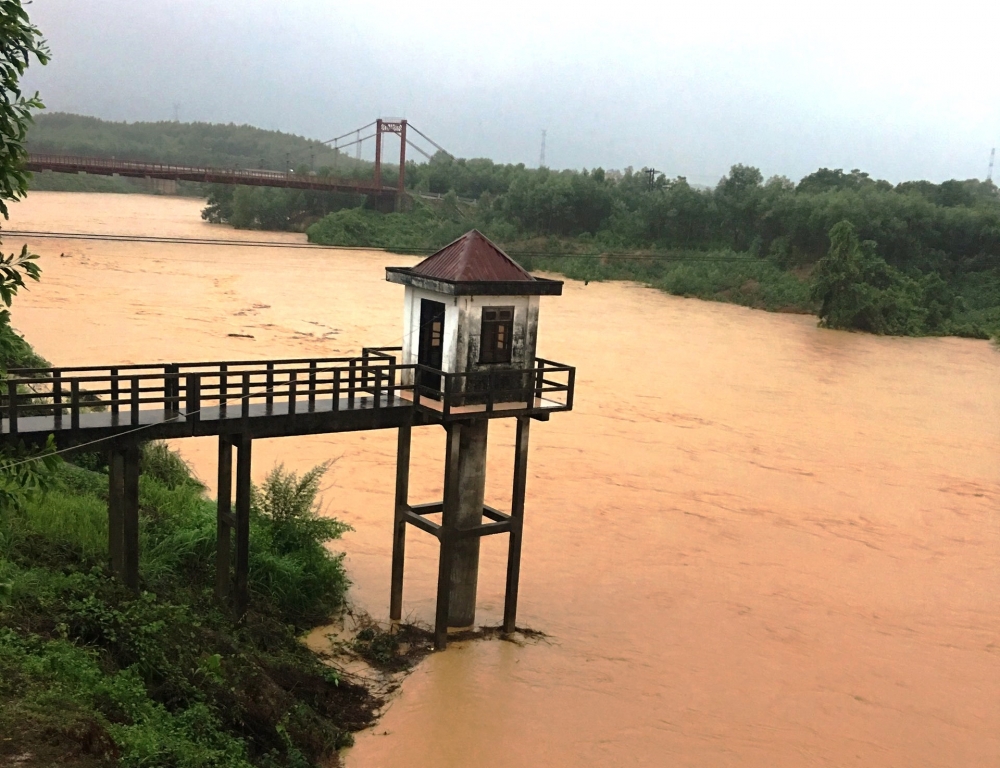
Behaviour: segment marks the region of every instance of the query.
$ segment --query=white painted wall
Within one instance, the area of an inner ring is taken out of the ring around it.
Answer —
[[[416,364],[418,357],[420,310],[421,300],[427,299],[443,303],[446,308],[444,333],[443,368],[446,372],[463,372],[469,369],[484,369],[490,366],[478,366],[478,352],[483,308],[493,306],[514,306],[513,356],[511,364],[504,368],[528,368],[533,367],[536,353],[537,330],[540,300],[540,296],[456,296],[438,293],[406,285],[404,294],[402,364]],[[412,373],[404,370],[401,383],[412,384]]]

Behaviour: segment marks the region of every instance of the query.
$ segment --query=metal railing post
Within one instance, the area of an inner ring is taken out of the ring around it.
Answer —
[[[288,400],[288,414],[290,415],[295,413],[296,409],[296,386],[297,376],[296,372],[293,371],[289,373],[289,380],[288,385],[289,389]]]
[[[139,425],[140,391],[140,381],[139,377],[132,377],[130,382],[131,386],[130,391],[131,425]]]
[[[118,368],[110,368],[111,375],[110,380],[111,402],[110,406],[112,419],[112,423],[116,425],[118,423],[119,411],[119,380],[118,376],[119,372]]]
[[[395,394],[397,377],[395,356],[392,356],[389,363],[388,372],[388,387],[387,404],[390,404]]]
[[[308,408],[310,412],[315,411],[317,380],[317,365],[316,361],[310,361],[309,366],[308,400]]]
[[[187,375],[186,380],[186,408],[185,421],[200,421],[200,375],[192,373]]]
[[[245,371],[242,376],[241,417],[245,420],[249,420],[250,408],[250,394],[251,390],[250,385],[251,372]]]
[[[356,380],[357,370],[356,359],[351,359],[350,364],[348,390],[348,408],[353,410],[355,403]]]
[[[8,379],[8,415],[9,425],[8,432],[15,435],[18,431],[17,398],[17,384],[15,380]]]
[[[266,414],[271,415],[273,408],[273,397],[274,375],[274,362],[267,362],[266,389]]]
[[[226,414],[228,389],[228,365],[224,363],[220,365],[219,374],[219,419],[224,418]]]
[[[55,370],[53,373],[53,409],[54,425],[56,429],[60,429],[62,420],[62,380],[61,371]]]
[[[76,378],[71,381],[71,429],[76,430],[80,428],[80,393],[79,382]]]

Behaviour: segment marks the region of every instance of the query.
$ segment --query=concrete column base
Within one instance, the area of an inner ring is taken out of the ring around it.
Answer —
[[[458,531],[480,525],[483,521],[483,511],[485,492],[488,420],[483,419],[462,425],[461,429],[458,465],[458,500],[455,526]],[[480,542],[479,536],[457,540],[453,545],[453,555],[449,596],[448,627],[468,627],[474,625],[478,577]]]

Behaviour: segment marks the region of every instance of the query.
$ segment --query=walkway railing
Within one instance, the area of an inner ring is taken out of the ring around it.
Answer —
[[[90,414],[105,414],[99,425],[129,427],[173,421],[219,420],[344,410],[414,407],[438,419],[467,418],[472,414],[514,415],[510,412],[556,411],[572,409],[575,368],[539,358],[534,369],[450,373],[419,365],[402,365],[397,362],[398,348],[365,348],[361,357],[307,358],[266,361],[240,361],[13,369],[7,373],[6,390],[0,393],[0,431],[17,435],[22,421],[34,417],[30,431],[77,429],[96,424]],[[413,383],[424,372],[439,376],[444,386],[439,390]]]

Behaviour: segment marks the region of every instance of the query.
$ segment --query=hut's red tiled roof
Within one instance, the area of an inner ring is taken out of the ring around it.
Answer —
[[[496,245],[477,230],[472,230],[424,260],[412,268],[411,273],[440,280],[459,282],[528,281],[534,282],[535,278],[516,263]]]

